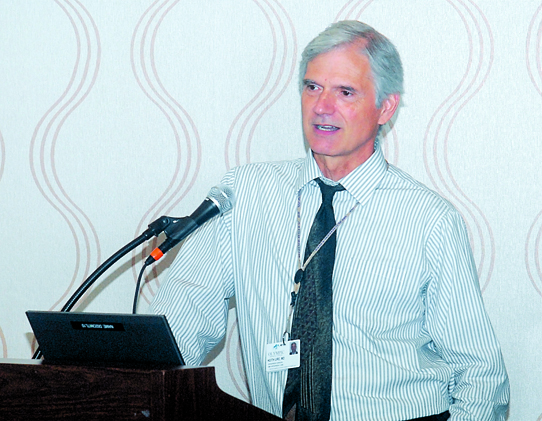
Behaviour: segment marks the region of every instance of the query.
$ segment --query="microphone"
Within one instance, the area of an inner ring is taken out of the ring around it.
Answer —
[[[164,231],[166,233],[167,239],[158,247],[152,252],[145,262],[145,266],[149,265],[159,260],[166,253],[202,225],[214,217],[229,211],[233,208],[234,194],[230,187],[221,184],[212,188],[205,199],[197,209],[188,217],[179,218],[171,223]]]

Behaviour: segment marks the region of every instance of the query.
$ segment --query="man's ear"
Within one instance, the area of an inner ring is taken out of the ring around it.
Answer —
[[[386,97],[382,103],[380,110],[381,110],[381,114],[378,123],[382,125],[386,124],[393,116],[399,105],[400,101],[400,94],[391,94]]]

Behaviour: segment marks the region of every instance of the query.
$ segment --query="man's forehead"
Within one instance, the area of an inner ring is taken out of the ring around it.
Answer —
[[[317,56],[307,64],[305,74],[302,80],[304,85],[311,83],[322,83],[322,78],[326,78],[330,82],[339,84],[346,83],[353,80],[372,80],[372,74],[369,58],[356,46],[350,45],[349,47],[341,48],[337,48],[321,54]]]

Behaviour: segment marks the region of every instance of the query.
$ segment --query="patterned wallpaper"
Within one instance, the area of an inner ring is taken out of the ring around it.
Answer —
[[[304,155],[297,85],[297,67],[301,50],[310,39],[334,20],[359,19],[376,27],[394,41],[404,59],[406,92],[400,112],[385,131],[384,148],[388,159],[449,199],[459,209],[467,223],[485,301],[502,346],[512,385],[511,421],[542,421],[542,256],[542,175],[539,169],[542,123],[542,2],[538,0],[411,0],[328,0],[197,0],[3,0],[0,4],[0,197],[1,208],[0,355],[6,358],[30,358],[35,343],[24,313],[28,309],[58,310],[84,279],[103,261],[146,229],[147,225],[161,215],[183,216],[191,213],[229,168],[249,162],[295,158]],[[156,239],[130,253],[100,279],[77,308],[82,311],[130,312],[137,274]],[[219,385],[233,395],[248,400],[238,342],[233,302],[227,336],[206,362],[216,366]],[[165,275],[174,251],[147,272],[139,308],[142,313]]]

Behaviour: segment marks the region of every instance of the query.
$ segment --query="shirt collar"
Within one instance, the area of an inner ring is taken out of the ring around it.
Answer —
[[[380,184],[388,168],[388,164],[385,159],[380,146],[380,142],[375,143],[375,150],[369,159],[359,166],[353,171],[339,181],[350,194],[363,206],[368,201],[375,190]],[[307,154],[301,170],[298,177],[297,186],[298,191],[313,180],[318,177],[334,185],[335,183],[325,178],[319,168],[310,149]]]

